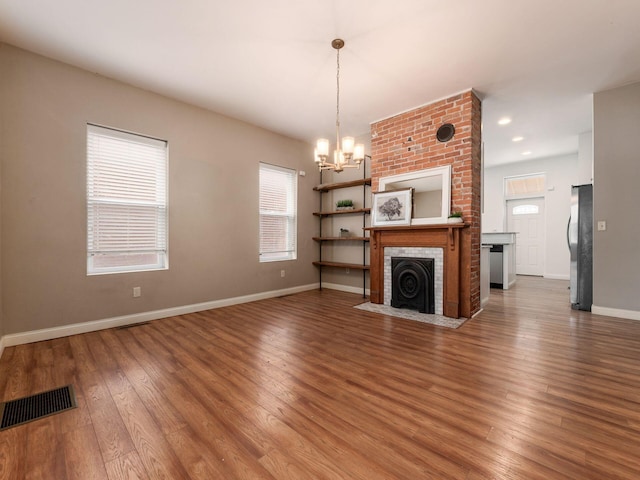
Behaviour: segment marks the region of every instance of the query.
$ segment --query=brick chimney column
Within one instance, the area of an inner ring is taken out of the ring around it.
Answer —
[[[372,124],[371,129],[372,160],[371,165],[372,191],[377,192],[380,177],[451,165],[451,211],[462,211],[465,224],[469,226],[461,231],[461,264],[471,266],[460,271],[461,291],[468,292],[460,301],[461,315],[469,318],[480,309],[480,248],[481,226],[481,102],[474,92],[471,90],[437,102],[408,111]],[[447,142],[439,142],[436,137],[437,128],[446,123],[454,124],[455,136]]]

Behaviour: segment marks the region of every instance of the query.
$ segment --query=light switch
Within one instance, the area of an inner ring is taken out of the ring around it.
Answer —
[[[597,224],[597,230],[600,231],[606,231],[606,221],[598,221]]]

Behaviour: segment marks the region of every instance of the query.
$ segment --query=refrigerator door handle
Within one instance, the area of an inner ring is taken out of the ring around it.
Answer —
[[[571,251],[570,234],[571,216],[570,214],[567,226],[567,231],[566,236],[568,249]]]

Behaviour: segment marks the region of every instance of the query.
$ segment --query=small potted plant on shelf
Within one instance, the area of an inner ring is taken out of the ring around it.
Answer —
[[[337,211],[352,210],[354,209],[354,205],[352,200],[348,199],[344,199],[346,200],[340,200],[336,202],[336,207]]]
[[[462,213],[461,211],[455,211],[450,214],[448,218],[448,223],[461,223],[463,222]]]

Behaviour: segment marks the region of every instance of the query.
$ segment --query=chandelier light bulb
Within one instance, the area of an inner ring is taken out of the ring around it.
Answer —
[[[317,146],[316,150],[317,152],[317,156],[321,157],[328,157],[329,147],[329,140],[327,139],[322,138],[317,140]]]
[[[354,148],[354,152],[353,157],[354,161],[359,164],[360,163],[364,160],[365,156],[365,149],[364,144],[356,144]]]
[[[342,139],[342,151],[346,154],[353,154],[355,141],[353,137],[347,136]]]

